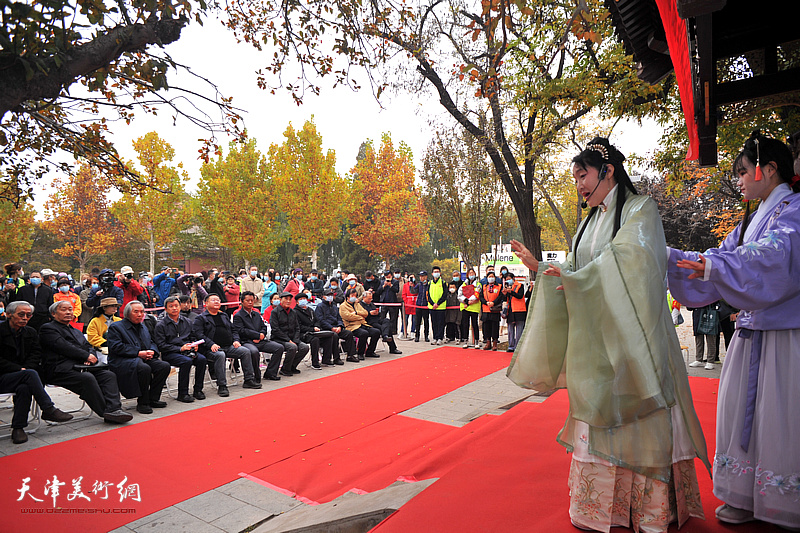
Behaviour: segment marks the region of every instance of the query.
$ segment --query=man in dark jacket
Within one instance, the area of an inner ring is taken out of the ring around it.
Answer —
[[[374,301],[383,304],[393,304],[389,305],[380,306],[380,317],[388,322],[390,329],[390,336],[397,335],[397,330],[398,314],[400,309],[399,302],[399,296],[400,290],[399,279],[395,279],[390,270],[385,270],[383,279],[381,284],[374,295]]]
[[[353,333],[345,328],[338,310],[338,306],[335,301],[336,296],[332,287],[324,290],[322,301],[315,310],[315,315],[319,324],[320,329],[324,331],[331,331],[333,334],[331,342],[333,360],[327,359],[323,353],[322,365],[343,365],[341,358],[341,353],[340,340],[344,340],[345,348],[348,359],[352,357],[355,362],[359,362],[355,356],[356,350]]]
[[[42,419],[57,422],[66,422],[74,417],[57,409],[48,394],[46,393],[38,372],[41,361],[41,352],[36,331],[26,325],[32,316],[32,307],[27,301],[11,302],[6,310],[7,321],[0,323],[0,393],[15,393],[11,437],[13,444],[21,444],[28,440],[24,429],[27,425],[32,398],[35,399],[42,411]]]
[[[382,339],[389,347],[389,353],[398,355],[403,353],[397,347],[391,333],[391,326],[387,320],[381,316],[381,312],[374,303],[371,291],[366,291],[362,297],[361,306],[368,311],[367,322],[371,327],[380,329]]]
[[[186,317],[182,316],[178,296],[168,296],[165,302],[165,313],[155,326],[155,342],[161,354],[162,359],[171,365],[178,367],[178,400],[185,403],[192,403],[195,399],[204,401],[203,385],[207,363],[206,358],[198,352],[198,347],[195,343],[192,324]],[[195,366],[195,378],[193,394],[189,396],[190,371]]]
[[[239,341],[243,347],[249,350],[255,371],[255,382],[261,382],[260,367],[261,352],[272,354],[264,374],[264,378],[275,381],[279,380],[278,371],[284,350],[283,345],[270,340],[270,327],[255,308],[255,294],[251,291],[246,291],[241,294],[242,302],[242,307],[233,314],[233,334],[234,340]]]
[[[333,337],[332,332],[324,331],[320,328],[320,324],[315,315],[314,311],[310,308],[308,298],[303,292],[295,296],[297,303],[295,310],[297,314],[301,340],[310,346],[312,362],[312,368],[317,369],[322,369],[319,359],[319,349],[321,345],[323,349],[323,359],[330,362],[332,358],[332,344]]]
[[[63,387],[79,395],[94,412],[110,423],[123,423],[131,420],[132,416],[122,410],[116,375],[106,368],[92,368],[98,361],[85,337],[76,329],[69,325],[73,317],[73,307],[69,301],[61,301],[53,304],[49,310],[54,320],[40,327],[40,344],[43,348],[43,366],[47,383]],[[86,365],[87,371],[76,370],[76,366]]]
[[[422,329],[422,323],[424,323],[424,341],[429,343],[429,315],[428,302],[427,298],[429,285],[426,271],[419,272],[419,280],[416,285],[410,288],[410,293],[417,296],[415,314],[415,342],[419,342]]]
[[[220,312],[221,301],[218,295],[210,294],[205,297],[205,310],[195,318],[193,325],[193,333],[196,339],[205,341],[200,346],[200,350],[210,362],[214,369],[214,374],[218,387],[218,394],[223,397],[229,396],[226,377],[225,365],[227,358],[240,359],[244,377],[243,388],[260,389],[262,386],[260,382],[256,382],[250,351],[242,346],[240,342],[234,339],[231,321],[226,313]]]
[[[92,288],[87,299],[87,304],[91,307],[96,308],[100,306],[100,302],[102,298],[112,297],[116,298],[121,309],[124,299],[124,291],[115,285],[115,275],[113,270],[109,269],[102,269],[98,275],[98,289]]]
[[[35,271],[30,273],[29,283],[17,289],[11,300],[14,301],[23,301],[27,302],[33,306],[33,317],[29,320],[28,325],[38,331],[41,326],[50,321],[49,307],[54,303],[53,297],[54,293],[52,288],[42,283],[42,276],[40,272]]]
[[[309,275],[308,279],[305,283],[305,289],[309,290],[311,294],[312,301],[319,302],[323,295],[324,286],[324,282],[319,279],[318,275],[318,271],[316,269],[312,269]]]
[[[145,313],[143,303],[133,299],[126,306],[123,313],[123,320],[110,324],[107,335],[109,352],[108,363],[112,371],[116,374],[119,388],[122,394],[128,398],[137,397],[137,412],[144,414],[151,414],[154,408],[164,408],[167,404],[160,397],[170,371],[170,364],[159,359],[159,351],[144,323]]]
[[[296,368],[310,350],[310,346],[300,340],[300,328],[297,315],[292,308],[293,294],[284,290],[280,296],[280,305],[271,312],[270,319],[270,324],[272,328],[272,340],[283,345],[285,355],[283,365],[279,373],[288,377],[301,372]]]
[[[368,270],[365,274],[363,285],[365,291],[371,290],[376,293],[380,285],[380,281],[378,280],[373,272]]]

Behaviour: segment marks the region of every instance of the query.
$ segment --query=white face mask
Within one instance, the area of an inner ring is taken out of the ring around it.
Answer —
[[[488,276],[487,280],[489,284],[493,284],[495,281],[495,277],[493,276],[489,277]]]
[[[250,270],[250,276],[254,278],[257,276],[257,272],[256,270],[252,270],[251,272]]]
[[[450,288],[449,291],[451,293],[455,293],[456,291],[456,289],[454,288]]]
[[[333,302],[334,298],[333,296],[329,295],[327,296],[325,296],[325,300],[330,303]]]

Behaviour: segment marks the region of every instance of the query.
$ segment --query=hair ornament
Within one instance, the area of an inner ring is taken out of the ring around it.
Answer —
[[[606,147],[598,143],[593,144],[589,144],[586,146],[586,150],[596,151],[600,153],[604,160],[608,161],[608,151]]]
[[[754,138],[754,142],[756,146],[757,157],[756,164],[755,177],[755,181],[761,181],[763,178],[763,174],[762,170],[760,166],[760,149],[759,142],[758,138]]]

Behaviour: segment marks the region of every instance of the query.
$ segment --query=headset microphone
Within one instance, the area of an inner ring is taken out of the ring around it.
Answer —
[[[605,179],[607,170],[607,165],[603,165],[600,171],[598,178],[598,183],[590,194],[580,204],[582,209],[586,209],[588,206],[587,200],[592,196],[599,186],[601,182]]]

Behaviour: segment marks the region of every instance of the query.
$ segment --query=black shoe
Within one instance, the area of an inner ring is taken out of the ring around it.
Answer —
[[[229,389],[225,386],[219,386],[218,389],[218,393],[220,397],[226,397],[230,396]]]
[[[338,359],[334,361],[334,365],[340,366],[345,364],[344,363],[341,359],[340,359]]]
[[[322,363],[321,361],[321,365],[326,367],[330,367],[334,366],[334,363],[332,362],[327,362],[323,361]]]
[[[282,369],[279,373],[284,376],[290,377],[294,375],[293,374],[291,371],[287,371]]]
[[[11,434],[11,439],[14,444],[20,444],[24,443],[28,441],[28,436],[23,428],[13,428]]]
[[[142,404],[138,404],[136,408],[137,412],[141,413],[142,414],[151,414],[153,413],[153,409],[148,405]]]
[[[187,393],[187,394],[178,397],[177,399],[179,402],[186,403],[192,403],[196,400],[192,396]]]
[[[364,355],[366,356],[365,357],[375,358],[379,358],[381,356],[375,353],[368,353]]]
[[[312,369],[318,370],[322,370],[322,366],[320,365],[313,365],[312,363]],[[325,366],[329,366],[331,365],[327,365]]]
[[[414,342],[420,342],[420,338],[419,337],[415,337],[414,340]]]
[[[103,418],[105,422],[110,423],[121,424],[132,420],[133,416],[119,409],[118,410],[107,412],[103,414]]]
[[[196,400],[204,400],[207,398],[202,390],[198,390],[194,391],[193,396]]]
[[[51,407],[51,408],[43,412],[42,413],[41,417],[43,420],[55,422],[60,423],[66,422],[73,419],[73,415],[64,412],[55,407]]]
[[[363,354],[358,354],[358,358],[360,361],[364,361],[365,359],[365,355]]]
[[[396,355],[402,354],[402,351],[401,351],[397,349],[393,349],[395,350],[390,350],[390,352],[388,353]]]
[[[267,380],[278,381],[281,379],[280,376],[276,376],[266,375],[263,377]]]
[[[247,389],[261,389],[262,387],[261,383],[256,382],[253,380],[245,380],[242,386],[242,388]]]
[[[356,363],[360,362],[359,358],[355,356],[348,356],[346,359],[347,362],[351,362]]]
[[[167,407],[167,403],[164,401],[155,400],[151,400],[149,405],[153,408],[163,408]]]
[[[292,374],[294,375],[299,374],[302,372],[298,369],[292,369]]]
[[[429,337],[425,337],[424,341],[426,342],[430,342],[429,339]]]

